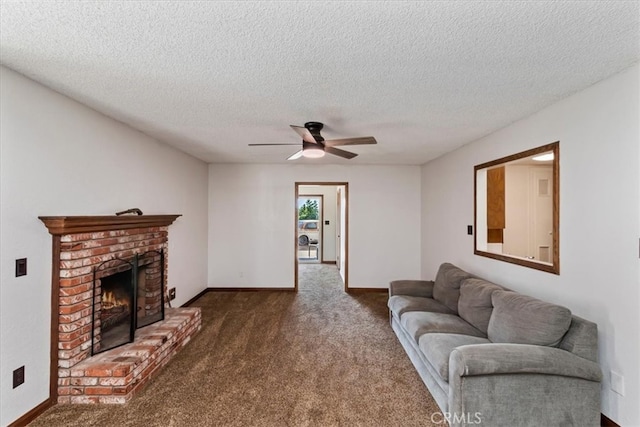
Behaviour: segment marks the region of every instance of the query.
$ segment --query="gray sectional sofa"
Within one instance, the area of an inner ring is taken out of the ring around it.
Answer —
[[[545,302],[510,290],[472,275],[446,262],[439,269],[435,281],[413,280],[398,280],[390,283],[388,303],[391,325],[399,340],[442,412],[432,422],[448,421],[451,426],[600,426],[600,392],[601,370],[597,362],[597,328],[595,324],[574,315],[567,308]]]

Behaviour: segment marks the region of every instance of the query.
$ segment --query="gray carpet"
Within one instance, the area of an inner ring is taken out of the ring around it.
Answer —
[[[345,294],[335,265],[301,264],[299,292],[209,292],[192,305],[202,307],[203,328],[185,348],[136,396],[127,405],[57,405],[35,420],[31,426],[385,426],[432,426],[431,414],[439,410],[418,376],[389,326],[385,293]]]

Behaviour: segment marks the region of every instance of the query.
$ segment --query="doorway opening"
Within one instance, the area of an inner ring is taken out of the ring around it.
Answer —
[[[348,292],[348,183],[342,182],[295,182],[295,266],[295,290],[298,291],[299,269],[307,264],[324,264],[333,265],[338,271],[344,286],[344,290]]]
[[[305,263],[322,263],[323,259],[323,236],[322,227],[324,219],[323,210],[323,201],[324,197],[321,193],[317,195],[299,195],[297,204],[298,210],[298,220],[297,239],[298,239],[297,256],[298,262]]]

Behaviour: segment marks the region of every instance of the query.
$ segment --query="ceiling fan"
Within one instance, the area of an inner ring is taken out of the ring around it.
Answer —
[[[312,158],[318,158],[322,157],[327,153],[348,159],[352,159],[358,154],[336,148],[336,146],[373,144],[377,144],[376,140],[373,136],[326,140],[322,137],[320,133],[324,125],[319,122],[306,122],[304,127],[300,126],[290,125],[292,129],[302,137],[302,149],[290,156],[287,160],[294,160],[301,157]],[[256,143],[247,145],[252,146],[268,146],[291,145],[300,145],[300,143]]]

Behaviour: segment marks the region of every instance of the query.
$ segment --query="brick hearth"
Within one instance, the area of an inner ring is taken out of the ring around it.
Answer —
[[[70,369],[60,370],[58,403],[125,403],[163,366],[177,353],[179,349],[190,341],[192,335],[201,328],[200,308],[166,309],[165,320],[137,330],[135,342],[118,347],[82,361]]]
[[[137,330],[134,342],[91,356],[92,336],[92,314],[94,269],[103,262],[115,259],[125,260],[149,251],[163,251],[165,278],[168,264],[168,227],[179,215],[155,215],[149,216],[59,217],[40,217],[53,236],[52,313],[52,377],[51,398],[61,403],[125,403],[201,328],[200,309],[194,308],[166,309],[165,320]],[[95,327],[95,335],[99,337],[100,330]],[[166,282],[161,288],[166,292]]]

